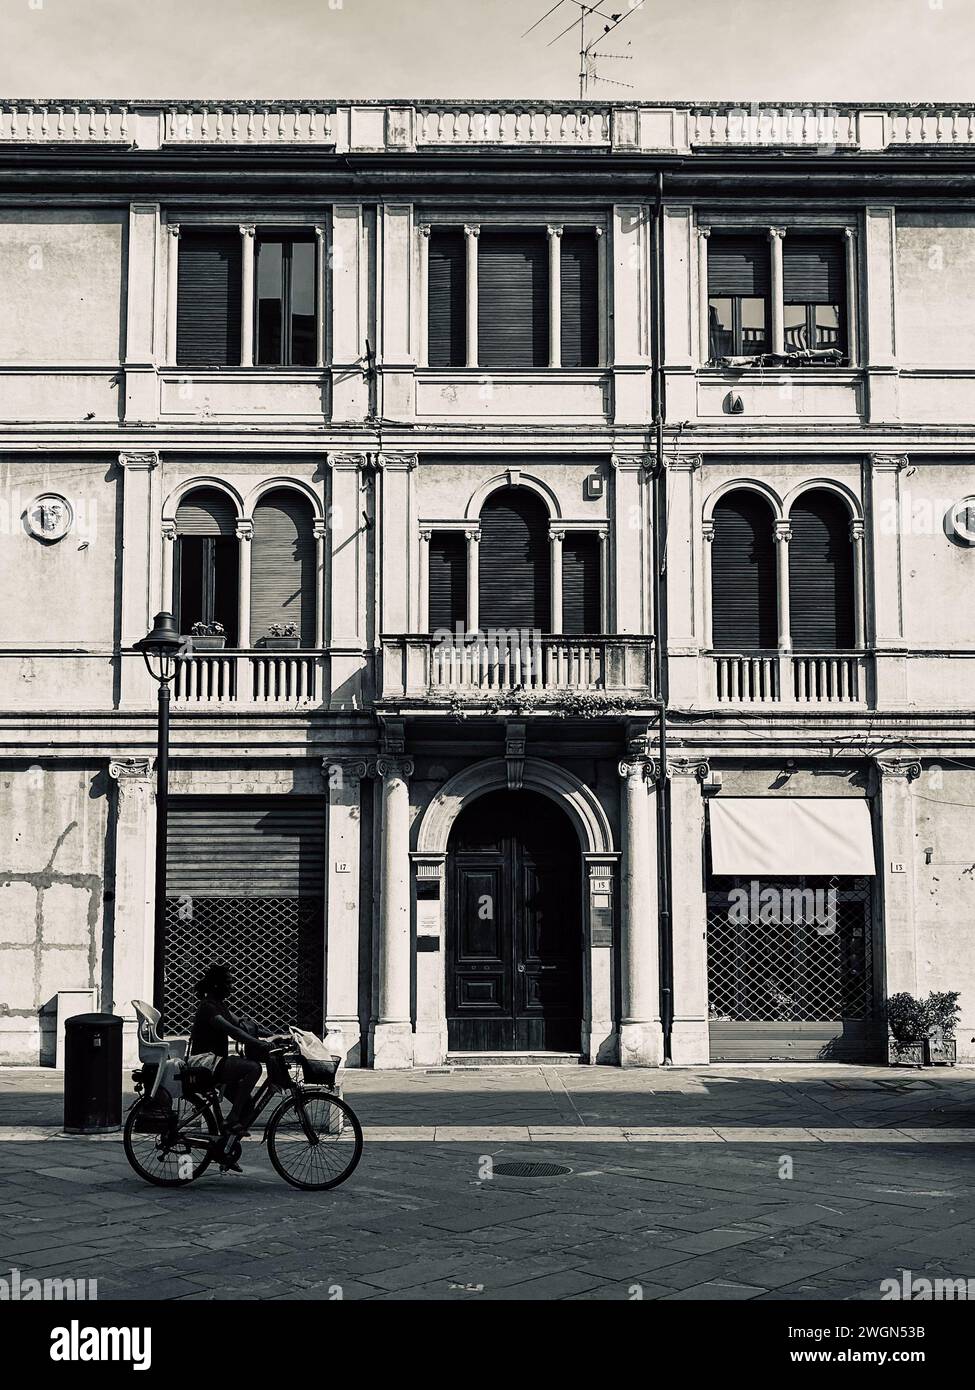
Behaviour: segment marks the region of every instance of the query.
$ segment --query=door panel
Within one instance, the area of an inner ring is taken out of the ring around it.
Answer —
[[[449,1046],[452,1050],[473,1051],[578,1050],[580,1045],[582,944],[579,854],[574,834],[564,815],[550,801],[533,793],[500,793],[483,798],[460,817],[451,840],[448,875],[447,1006]]]

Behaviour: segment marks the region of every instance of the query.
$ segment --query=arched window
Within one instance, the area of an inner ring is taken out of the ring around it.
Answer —
[[[851,649],[854,645],[854,563],[849,510],[840,498],[827,489],[804,492],[792,507],[789,520],[791,535],[789,546],[790,610],[792,644],[797,651],[810,653]]]
[[[296,491],[282,487],[263,495],[255,507],[251,562],[251,645],[259,645],[273,626],[294,624],[302,648],[315,644],[317,587],[317,564],[313,509],[310,502]]]
[[[236,536],[236,514],[233,501],[217,488],[201,487],[186,494],[180,502],[176,516],[176,556],[174,605],[182,635],[191,636],[195,623],[221,624],[226,636],[226,646],[234,647],[238,641],[239,542]]]
[[[778,644],[776,577],[772,510],[768,503],[755,493],[743,490],[723,496],[713,510],[714,535],[712,543],[712,639],[715,650],[743,652],[776,648]]]
[[[490,494],[481,511],[480,526],[478,602],[481,629],[529,629],[549,632],[551,622],[551,570],[548,511],[541,500],[529,489],[510,487]]]

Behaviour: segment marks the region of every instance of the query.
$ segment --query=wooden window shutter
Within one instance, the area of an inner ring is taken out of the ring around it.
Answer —
[[[712,542],[712,639],[715,650],[742,652],[776,649],[778,641],[776,569],[771,508],[756,494],[742,491],[725,496],[713,510],[714,536]]]
[[[849,534],[849,512],[840,499],[827,491],[814,491],[802,495],[793,506],[790,516],[791,540],[789,544],[790,612],[792,643],[797,651],[810,653],[851,649],[854,644],[854,578],[853,549]]]
[[[466,247],[463,232],[451,229],[434,229],[430,232],[428,254],[428,315],[427,344],[428,364],[432,367],[464,366],[466,362]]]
[[[561,362],[565,368],[597,367],[599,330],[598,316],[599,298],[597,240],[593,232],[564,231],[561,240]]]
[[[230,496],[216,488],[199,488],[185,494],[179,504],[176,515],[177,534],[188,536],[217,536],[234,537],[236,533],[236,510]]]
[[[549,360],[548,335],[548,245],[545,233],[495,231],[482,229],[479,236],[478,259],[478,365],[489,368],[545,367]]]
[[[242,253],[239,232],[197,232],[182,228],[178,256],[177,319],[177,365],[192,366],[239,365],[241,360]]]
[[[601,550],[599,536],[588,532],[566,533],[563,543],[562,569],[563,573],[563,633],[595,635],[600,633],[602,628],[601,599]]]
[[[783,240],[783,299],[785,304],[844,304],[846,295],[846,272],[844,246],[838,237],[793,236],[790,232]]]
[[[433,532],[429,542],[428,605],[429,609],[428,628],[430,632],[466,630],[467,616],[467,547],[463,531]]]
[[[770,248],[766,238],[754,236],[728,236],[712,234],[708,242],[708,292],[711,297],[764,297],[770,293]]]
[[[279,489],[264,495],[255,507],[251,563],[251,638],[253,644],[266,635],[271,624],[296,623],[302,647],[314,646],[317,590],[317,549],[314,535],[312,507],[306,499],[287,489]]]
[[[482,629],[527,629],[548,632],[551,623],[550,608],[551,581],[548,530],[549,515],[542,501],[527,488],[506,488],[489,496],[480,514],[479,573],[479,622]]]

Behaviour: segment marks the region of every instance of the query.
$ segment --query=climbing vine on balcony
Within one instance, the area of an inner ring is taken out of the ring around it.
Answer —
[[[637,702],[620,695],[609,694],[599,691],[532,691],[518,686],[510,690],[494,692],[484,695],[474,692],[469,695],[451,694],[447,700],[448,709],[452,717],[462,721],[472,713],[502,716],[516,716],[538,714],[561,719],[591,719],[615,715],[622,715],[637,707]]]

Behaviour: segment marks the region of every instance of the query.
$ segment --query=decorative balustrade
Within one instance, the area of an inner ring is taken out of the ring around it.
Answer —
[[[693,109],[688,116],[688,139],[691,146],[706,145],[755,145],[817,147],[857,146],[858,138],[856,112],[824,107],[807,106],[786,108],[756,105],[752,107]]]
[[[224,652],[196,653],[178,660],[174,686],[174,700],[177,707],[186,709],[219,706],[274,707],[301,707],[321,703],[323,698],[322,659],[321,654],[304,651]]]
[[[712,658],[714,670],[714,694],[719,704],[766,704],[787,703],[805,705],[863,704],[867,697],[867,657],[862,654],[733,654],[715,653]]]
[[[384,637],[380,698],[429,698],[490,696],[518,690],[543,695],[561,692],[646,692],[651,686],[652,639],[614,636],[559,636],[512,632],[445,639],[429,636]]]
[[[566,145],[608,146],[611,140],[610,110],[572,107],[486,106],[437,105],[417,108],[417,145]]]
[[[130,143],[132,120],[130,109],[127,105],[6,103],[0,105],[0,141],[20,143],[25,142],[66,142]]]
[[[183,142],[240,145],[272,145],[332,144],[334,136],[332,111],[297,105],[228,107],[187,105],[171,107],[165,111],[164,140],[166,144]]]

